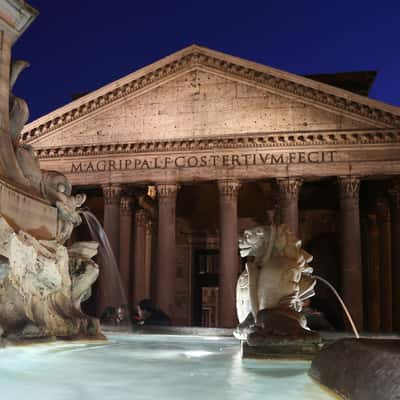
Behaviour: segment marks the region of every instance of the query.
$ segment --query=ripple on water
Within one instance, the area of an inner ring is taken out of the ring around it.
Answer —
[[[250,362],[241,360],[238,342],[232,339],[145,335],[132,335],[110,335],[107,343],[82,343],[60,342],[23,347],[8,348],[0,350],[0,383],[2,397],[12,399],[48,400],[101,399],[114,400],[151,399],[168,400],[172,399],[199,400],[209,399],[272,400],[324,400],[333,398],[312,381],[307,374],[309,362]]]

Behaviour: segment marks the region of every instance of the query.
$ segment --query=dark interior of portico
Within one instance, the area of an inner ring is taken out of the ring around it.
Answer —
[[[174,320],[178,325],[218,326],[219,213],[219,194],[217,184],[213,182],[182,184],[177,195],[176,205],[177,259],[175,300],[176,304]],[[366,330],[390,332],[392,328],[392,289],[390,200],[385,179],[362,181],[360,189],[360,214],[363,262],[364,315]],[[314,256],[312,264],[315,273],[328,280],[341,292],[342,272],[340,254],[340,197],[336,178],[305,180],[301,187],[298,203],[299,209],[299,234],[305,249]],[[274,180],[264,182],[256,181],[242,182],[238,198],[238,233],[247,228],[262,224],[279,223],[279,191]],[[340,305],[329,289],[319,282],[310,306],[322,312],[334,329],[342,329],[346,326]],[[102,223],[104,210],[102,190],[94,188],[75,188],[88,194],[87,206]],[[156,220],[154,220],[152,233],[151,288],[149,296],[155,296],[154,282],[157,273],[156,256]],[[75,237],[81,240],[90,240],[88,228],[83,224],[76,230]],[[86,311],[96,314],[96,284],[93,297],[84,305]],[[131,256],[130,264],[133,272],[134,217],[132,217]],[[232,268],[232,274],[238,275],[242,267],[240,263]],[[132,216],[141,206],[132,202]],[[132,302],[132,283],[128,294],[128,302]]]

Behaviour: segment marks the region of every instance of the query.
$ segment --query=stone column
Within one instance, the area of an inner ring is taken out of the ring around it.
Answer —
[[[368,220],[367,227],[368,225],[367,240],[367,275],[366,280],[368,296],[366,300],[366,305],[368,311],[366,325],[366,329],[373,332],[379,332],[381,325],[380,314],[381,316],[381,310],[380,303],[381,305],[380,294],[381,290],[380,281],[380,271],[379,264],[380,266],[379,251],[379,232],[376,213],[370,211],[368,214]]]
[[[219,238],[220,242],[219,269],[219,326],[225,328],[232,328],[237,325],[236,308],[236,285],[238,274],[238,267],[239,263],[238,256],[238,205],[237,203],[240,186],[240,182],[235,180],[224,180],[218,182],[220,214],[220,233]]]
[[[289,177],[287,178],[281,178],[277,179],[280,194],[279,199],[279,207],[281,215],[280,218],[280,223],[288,225],[292,232],[296,237],[299,237],[298,227],[299,225],[299,218],[298,203],[299,193],[302,185],[303,179],[296,177]]]
[[[157,246],[157,277],[156,300],[157,304],[173,318],[175,293],[176,269],[176,199],[179,186],[173,183],[156,185],[158,198],[158,215]]]
[[[145,248],[145,269],[144,273],[145,279],[145,286],[144,284],[145,290],[144,297],[149,298],[151,297],[151,282],[152,270],[153,256],[152,258],[153,248],[152,244],[153,242],[153,223],[149,217],[146,224]]]
[[[132,298],[130,289],[131,277],[131,267],[130,269],[131,261],[132,235],[132,197],[126,194],[121,197],[120,206],[120,236],[119,259],[119,266],[121,281],[127,303],[131,305]]]
[[[138,304],[140,300],[144,299],[146,297],[145,284],[145,267],[146,245],[146,228],[147,216],[145,210],[141,209],[138,209],[135,214],[134,229],[134,263],[133,286],[133,304],[134,306]]]
[[[400,179],[397,179],[393,184],[389,192],[391,201],[390,205],[391,223],[391,232],[392,244],[391,248],[392,254],[392,280],[393,284],[392,288],[393,296],[393,328],[396,332],[400,332],[400,246],[397,242],[400,237]]]
[[[104,229],[109,241],[116,260],[119,260],[119,250],[120,228],[119,224],[120,218],[120,206],[121,186],[118,184],[108,184],[102,186],[104,197]]]
[[[359,207],[359,195],[360,179],[356,177],[347,176],[339,178],[340,194],[340,223],[341,267],[342,293],[343,299],[349,310],[358,329],[363,330],[363,282],[361,252],[360,222]]]
[[[379,197],[377,203],[377,212],[379,232],[380,267],[381,297],[381,330],[386,333],[392,332],[392,270],[391,261],[390,214],[389,208],[387,202],[383,197]]]
[[[104,230],[109,242],[112,253],[112,257],[109,253],[107,248],[101,255],[100,272],[98,282],[98,305],[97,309],[100,316],[106,307],[111,305],[116,306],[120,303],[121,294],[115,292],[121,289],[117,283],[118,279],[115,275],[118,271],[114,271],[115,267],[118,263],[119,258],[120,212],[120,201],[121,187],[117,184],[107,184],[102,186],[104,197]]]

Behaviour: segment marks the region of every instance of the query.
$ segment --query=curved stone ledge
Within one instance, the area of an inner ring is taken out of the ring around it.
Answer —
[[[400,399],[400,340],[360,339],[342,339],[324,348],[314,359],[309,373],[311,377],[348,400],[387,400]]]

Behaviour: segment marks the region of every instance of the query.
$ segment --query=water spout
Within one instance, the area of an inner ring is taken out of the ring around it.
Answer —
[[[323,278],[317,275],[312,275],[312,278],[320,281],[326,284],[332,291],[335,295],[339,301],[349,321],[355,336],[358,340],[360,337],[358,331],[352,318],[348,309],[340,296],[332,284]]]
[[[108,307],[118,307],[128,305],[127,298],[121,280],[116,260],[111,245],[105,232],[101,224],[94,214],[87,210],[83,209],[80,212],[86,222],[91,234],[92,238],[99,243],[99,249],[98,253],[99,257],[100,275],[100,281],[101,299],[99,312],[101,313]]]

